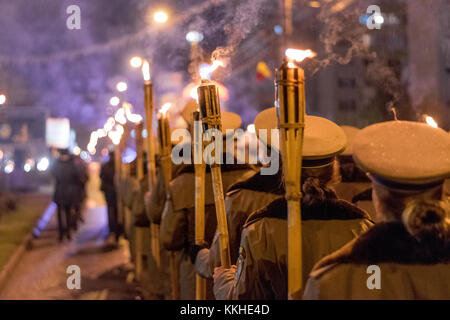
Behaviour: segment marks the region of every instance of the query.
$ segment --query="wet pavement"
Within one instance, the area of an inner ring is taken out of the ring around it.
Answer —
[[[84,222],[79,224],[78,232],[72,234],[72,240],[59,243],[55,213],[51,219],[48,225],[39,237],[33,240],[31,249],[27,250],[10,276],[8,281],[0,291],[0,299],[87,299],[91,300],[118,299],[141,299],[138,285],[131,281],[132,271],[127,242],[121,238],[117,245],[113,237],[108,237],[107,216],[104,198],[99,189],[99,166],[96,162],[89,165],[90,179],[87,186],[87,196],[86,207],[83,212]],[[72,274],[66,272],[68,267],[74,265],[80,267],[81,289],[68,289],[67,280]]]

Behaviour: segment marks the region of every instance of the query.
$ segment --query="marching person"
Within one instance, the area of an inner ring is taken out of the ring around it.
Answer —
[[[86,164],[79,155],[73,155],[74,162],[77,169],[80,177],[78,186],[79,190],[77,193],[79,194],[79,198],[75,206],[75,215],[74,220],[75,228],[77,228],[78,222],[83,222],[84,220],[82,216],[83,209],[84,207],[84,203],[86,199],[86,185],[89,179],[88,171]]]
[[[109,152],[109,160],[101,165],[100,175],[101,183],[101,189],[104,193],[107,205],[108,220],[109,232],[114,234],[117,240],[119,236],[117,225],[118,221],[117,199],[116,190],[114,183],[115,167],[115,163],[114,150]]]
[[[338,157],[339,168],[341,176],[341,182],[335,186],[335,190],[338,196],[338,197],[353,203],[367,212],[374,221],[375,213],[372,202],[371,193],[372,191],[370,181],[366,174],[356,164],[353,159],[353,146],[355,137],[360,130],[358,128],[350,126],[341,126],[347,138],[347,145],[345,149]]]
[[[230,187],[227,192],[225,200],[229,233],[230,253],[231,261],[236,261],[238,257],[242,230],[245,222],[251,213],[263,207],[276,199],[284,196],[284,189],[282,185],[282,178],[280,169],[275,175],[265,174],[260,170],[247,179],[243,181],[238,182]],[[210,248],[205,248],[197,246],[191,249],[191,259],[195,264],[196,273],[207,279],[213,279],[214,268],[220,266],[220,248],[217,234],[214,238]],[[271,152],[276,153],[270,157],[278,160],[279,154],[278,147],[278,139],[273,141],[269,135],[258,136],[261,142],[260,146],[267,146],[267,152]],[[260,128],[264,125],[266,109],[257,115],[254,122],[257,135]]]
[[[190,250],[195,244],[195,184],[194,165],[190,165],[184,167],[176,178],[171,181],[170,186],[170,193],[171,197],[169,205],[166,205],[167,210],[163,214],[161,222],[161,241],[167,250],[176,251],[180,251],[180,299],[185,300],[191,300],[195,299],[195,272],[194,265],[190,258]],[[208,247],[211,243],[215,234],[217,225],[213,191],[211,187],[212,183],[212,179],[209,166],[206,167],[205,192],[205,246]],[[248,165],[232,164],[227,164],[224,160],[221,166],[224,192],[234,183],[242,179],[246,179],[255,172],[253,168]],[[222,128],[223,134],[229,129],[235,130],[241,126],[241,118],[236,114],[229,112],[224,112],[221,114],[222,122]],[[207,298],[212,299],[212,282],[210,282],[207,292]],[[227,158],[224,152],[222,160]]]
[[[341,128],[329,120],[320,117],[306,116],[303,149],[302,178],[302,199],[303,277],[305,279],[316,262],[366,231],[373,225],[367,213],[348,202],[338,198],[332,187],[339,181],[335,156],[344,150],[346,143],[346,138]],[[255,211],[246,221],[241,237],[241,246],[237,265],[229,269],[216,268],[214,274],[214,292],[217,299],[287,299],[287,202],[284,197],[274,201],[262,209]],[[266,114],[266,129],[272,129],[277,127],[276,109],[272,108]]]
[[[68,149],[60,149],[58,158],[54,164],[51,171],[55,181],[55,186],[53,199],[57,206],[57,212],[59,236],[59,241],[62,241],[65,235],[69,239],[71,239],[70,229],[74,227],[75,222],[72,216],[75,208],[82,197],[79,186],[80,186],[82,178],[73,158]]]
[[[147,216],[151,223],[160,226],[163,212],[166,202],[166,192],[165,179],[161,163],[161,156],[156,159],[157,170],[156,177],[156,183],[151,192],[147,192],[145,195],[145,207]],[[153,260],[149,268],[150,276],[152,280],[151,287],[148,288],[154,296],[170,299],[170,283],[169,256],[167,249],[160,243],[160,249],[161,268],[157,267]],[[199,107],[195,101],[190,101],[183,107],[182,116],[189,128],[192,121],[192,112],[196,110]],[[171,181],[177,177],[184,169],[188,165],[182,164],[176,164],[172,163],[171,177]]]
[[[373,187],[373,199],[379,223],[366,233],[348,244],[338,251],[326,257],[314,267],[305,289],[304,299],[450,299],[450,217],[447,203],[443,201],[443,187],[444,179],[450,177],[450,137],[443,130],[431,127],[423,123],[403,121],[392,121],[375,124],[366,128],[357,135],[354,148],[355,162],[369,174]]]

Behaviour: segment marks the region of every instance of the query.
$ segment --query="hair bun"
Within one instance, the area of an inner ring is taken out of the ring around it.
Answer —
[[[315,203],[319,203],[324,201],[327,199],[333,199],[337,197],[335,192],[329,188],[324,185],[322,185],[319,179],[315,177],[308,177],[302,184],[302,188],[303,194],[302,199],[302,203],[308,205],[314,205]]]
[[[419,241],[434,241],[445,242],[449,240],[450,226],[449,220],[447,219],[448,211],[447,205],[443,201],[421,200],[415,200],[408,203],[402,215],[403,223],[410,234]]]

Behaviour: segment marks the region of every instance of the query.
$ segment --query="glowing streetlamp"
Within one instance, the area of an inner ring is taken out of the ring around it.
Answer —
[[[120,98],[119,98],[116,96],[112,97],[109,101],[110,105],[116,107],[114,106],[118,106],[120,102]]]
[[[0,105],[2,105],[6,103],[6,96],[3,94],[1,94],[0,97]]]
[[[135,56],[130,59],[130,63],[131,67],[136,68],[137,68],[141,67],[143,63],[143,59],[141,57]]]
[[[186,40],[190,43],[197,43],[203,40],[204,38],[203,34],[197,31],[191,31],[186,34]]]
[[[162,11],[158,11],[156,12],[155,12],[153,17],[155,21],[156,22],[162,24],[166,23],[168,20],[168,14],[166,12]]]
[[[119,92],[125,92],[128,88],[127,84],[125,82],[121,81],[122,82],[117,83],[116,88]]]

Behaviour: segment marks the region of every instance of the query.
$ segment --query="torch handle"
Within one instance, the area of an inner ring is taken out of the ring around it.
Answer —
[[[204,165],[195,165],[195,196],[196,194],[195,203],[195,242],[198,246],[204,241],[205,231],[205,179],[206,174],[205,169],[206,169]]]
[[[303,270],[302,265],[302,238],[301,215],[301,208],[300,201],[296,200],[288,200],[288,275],[289,279],[288,284],[289,300],[296,300],[301,299],[302,285],[302,274]]]
[[[148,183],[148,187],[151,192],[156,184],[156,176],[155,153],[155,146],[153,136],[153,112],[154,108],[153,89],[153,85],[149,82],[144,84],[144,96],[145,118],[145,123],[147,134],[147,139]],[[159,225],[151,223],[150,227],[151,237],[151,252],[155,261],[157,268],[160,269],[161,263],[160,252],[159,229]]]
[[[227,222],[223,189],[221,170],[219,165],[212,165],[211,168],[213,189],[216,209],[217,225],[219,237],[220,250],[221,262],[222,267],[230,268],[231,264],[230,252],[229,245],[229,240]]]
[[[205,183],[206,167],[204,164],[195,165],[195,244],[200,245],[203,243],[205,235]],[[206,300],[206,280],[197,274],[196,274],[196,300]]]
[[[143,157],[143,140],[142,136],[143,126],[142,122],[140,122],[136,124],[135,129],[136,149],[137,157],[137,175],[138,181],[141,181],[144,177],[144,169],[143,164],[144,166]]]
[[[148,162],[148,172],[149,186],[149,190],[152,190],[153,186],[156,185],[156,176],[155,153],[155,146],[153,136],[153,113],[154,109],[153,94],[153,85],[150,83],[146,83],[144,86],[144,97],[145,115],[146,113],[145,121],[147,133],[147,140]]]

